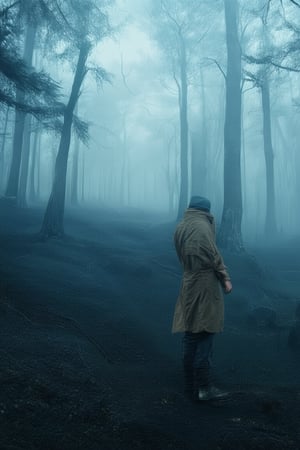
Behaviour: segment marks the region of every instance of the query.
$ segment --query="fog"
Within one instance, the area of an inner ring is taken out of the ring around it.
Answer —
[[[76,115],[88,125],[88,138],[81,142],[73,130],[69,149],[65,200],[67,209],[72,203],[80,207],[147,210],[162,214],[172,220],[178,215],[180,188],[183,178],[187,178],[187,190],[184,194],[185,207],[191,194],[201,194],[211,199],[213,212],[221,223],[224,199],[224,132],[227,65],[224,8],[222,2],[121,1],[97,3],[102,7],[110,28],[104,34],[93,41],[86,65],[88,69],[83,81],[76,107]],[[242,103],[240,143],[240,168],[231,168],[241,172],[242,194],[242,232],[244,241],[250,243],[264,236],[267,210],[267,174],[264,149],[264,120],[260,87],[262,78],[269,80],[271,159],[274,163],[271,176],[274,192],[276,231],[282,235],[295,235],[299,227],[299,215],[296,207],[299,190],[297,178],[298,156],[299,80],[299,55],[294,43],[298,40],[299,9],[290,2],[267,2],[262,0],[249,3],[240,1],[238,5],[237,24],[242,63],[240,88],[242,93]],[[19,191],[8,195],[21,196],[26,204],[47,204],[52,188],[55,164],[61,135],[41,118],[33,118],[25,130],[30,140],[30,161],[25,194]],[[44,71],[59,85],[59,101],[66,104],[70,95],[77,55],[66,36],[48,37],[55,33],[42,17],[34,25],[37,29],[32,51],[31,70]],[[7,195],[8,179],[12,164],[12,147],[15,126],[14,111],[10,105],[1,103],[1,194]],[[181,32],[185,48],[186,94],[186,144],[180,142],[183,124],[180,120],[182,105],[182,58],[178,37]],[[26,18],[19,27],[19,52],[22,56],[26,31]],[[91,75],[96,66],[104,69],[106,75],[97,84]],[[186,150],[187,172],[183,173],[181,156]],[[102,27],[95,17],[90,17],[90,27]],[[65,5],[65,14],[71,14]],[[233,122],[232,127],[236,128],[239,123]]]

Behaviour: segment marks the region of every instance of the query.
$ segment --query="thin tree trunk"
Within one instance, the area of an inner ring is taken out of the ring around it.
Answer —
[[[15,117],[15,124],[13,141],[12,160],[6,190],[6,197],[17,197],[18,193],[19,179],[22,151],[24,127],[26,114],[24,112],[16,110]],[[36,25],[32,26],[28,24],[26,34],[24,50],[24,55],[23,57],[25,61],[29,66],[32,64],[32,60],[36,30]],[[16,96],[16,101],[19,103],[23,103],[25,97],[24,92],[18,90]]]
[[[127,167],[126,165],[127,172],[126,183],[127,197],[127,206],[129,206],[131,201],[131,190],[130,173],[130,166],[129,151],[127,151]]]
[[[78,191],[79,187],[78,183],[79,175],[79,154],[80,142],[78,138],[74,133],[73,136],[74,148],[73,152],[70,182],[70,202],[73,206],[77,206],[79,201],[78,198]],[[75,111],[77,115],[78,113],[78,103],[77,101],[75,108]]]
[[[243,250],[243,245],[241,228],[242,214],[241,158],[241,51],[238,37],[237,22],[237,0],[224,0],[225,10],[227,54],[226,98],[224,136],[224,201],[221,225],[219,235],[219,245],[232,251],[239,252]]]
[[[38,137],[37,156],[37,165],[36,163],[37,169],[37,187],[36,191],[37,195],[37,199],[40,200],[41,196],[41,155],[42,137],[42,133],[39,133]]]
[[[27,115],[25,119],[23,142],[22,156],[21,165],[21,170],[19,183],[18,198],[18,206],[25,207],[27,203],[26,197],[27,191],[27,187],[29,167],[30,150],[31,136],[31,130],[32,116]]]
[[[126,113],[125,115],[125,112],[122,117],[122,157],[121,166],[120,189],[120,198],[122,206],[125,206],[129,201],[129,192],[128,183],[129,183],[127,179],[129,175],[128,172],[127,165],[128,167],[128,161],[127,136]]]
[[[245,140],[244,119],[244,97],[242,97],[241,112],[241,150],[242,156],[241,154],[242,162],[242,169],[241,167],[242,179],[243,182],[242,187],[242,196],[244,215],[247,208],[247,191],[246,186],[247,182],[246,173],[246,161]]]
[[[37,151],[39,136],[40,132],[38,128],[37,128],[34,134],[33,144],[30,161],[29,185],[29,190],[28,197],[30,201],[34,201],[36,197],[35,178],[35,170],[37,163]]]
[[[192,138],[192,165],[191,169],[192,181],[192,195],[205,195],[207,183],[207,125],[206,116],[205,93],[203,75],[202,71],[200,72],[201,80],[201,96],[200,100],[201,106],[201,121],[199,125],[200,131],[195,133]]]
[[[171,149],[173,148],[174,142],[173,144],[174,139],[175,138],[171,137],[167,145],[167,166],[165,172],[167,186],[168,194],[168,210],[170,217],[174,213],[173,209],[174,205],[173,206],[174,192],[174,184],[173,180],[174,176],[174,173],[172,173],[172,164]],[[146,177],[144,177],[144,197],[145,195],[145,183]]]
[[[42,237],[60,236],[64,236],[64,228],[63,224],[64,220],[65,196],[66,190],[66,181],[67,167],[70,144],[74,109],[78,100],[80,89],[86,73],[86,61],[89,50],[89,46],[86,42],[82,42],[80,49],[76,70],[73,83],[70,97],[64,113],[64,120],[59,148],[56,160],[54,181],[53,182],[52,191],[48,203],[40,233]]]
[[[81,180],[81,202],[84,203],[85,199],[85,159],[83,151],[82,153],[82,163]]]
[[[70,198],[71,204],[75,206],[78,205],[78,182],[79,172],[78,174],[79,168],[79,149],[80,145],[79,140],[77,137],[75,141],[73,156],[72,164],[71,181]]]
[[[274,173],[274,158],[272,142],[271,125],[270,100],[269,82],[266,78],[261,86],[263,117],[263,128],[264,150],[266,169],[266,207],[265,230],[265,234],[268,236],[276,234],[277,228],[276,221],[275,198]]]
[[[2,189],[4,181],[5,167],[5,149],[6,139],[8,124],[9,111],[9,107],[7,107],[5,115],[5,119],[3,133],[1,147],[0,153],[1,179],[0,188]]]
[[[180,80],[181,84],[180,101],[180,160],[181,176],[179,200],[178,211],[177,219],[181,218],[182,215],[187,206],[188,202],[188,128],[187,105],[188,94],[187,75],[187,70],[186,51],[184,39],[180,35]]]

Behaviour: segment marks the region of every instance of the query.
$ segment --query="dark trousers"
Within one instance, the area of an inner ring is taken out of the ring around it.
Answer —
[[[197,333],[185,332],[183,339],[183,361],[185,369],[205,369],[210,370],[211,364],[213,345],[214,333],[204,332]]]

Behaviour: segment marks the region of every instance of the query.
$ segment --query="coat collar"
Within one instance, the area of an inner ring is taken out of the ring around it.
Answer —
[[[190,219],[191,218],[207,218],[212,225],[214,222],[214,216],[209,212],[208,212],[194,208],[187,208],[184,214],[184,218]]]

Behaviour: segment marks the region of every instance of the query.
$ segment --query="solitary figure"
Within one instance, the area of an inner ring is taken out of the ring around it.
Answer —
[[[183,359],[185,394],[192,399],[207,400],[222,396],[222,392],[212,385],[211,376],[211,360],[214,335],[223,330],[224,316],[224,306],[222,288],[226,294],[232,291],[232,285],[221,255],[215,243],[215,225],[214,218],[210,211],[210,201],[203,197],[193,196],[182,220],[177,226],[174,236],[174,241],[177,254],[183,269],[183,276],[179,296],[176,304],[172,329],[173,333],[184,332],[183,343]]]

